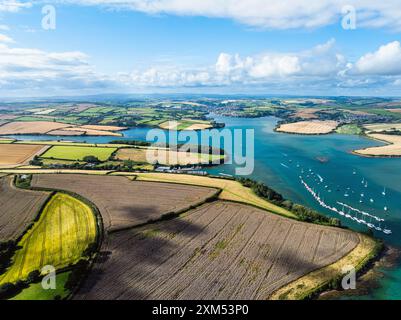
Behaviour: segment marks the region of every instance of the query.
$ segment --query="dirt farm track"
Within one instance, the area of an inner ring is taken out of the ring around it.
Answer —
[[[85,284],[75,298],[80,299],[266,299],[273,292],[282,286],[313,270],[334,262],[346,254],[358,244],[358,235],[348,231],[303,223],[273,215],[259,209],[244,205],[221,201],[215,201],[193,210],[183,218],[174,219],[140,230],[128,230],[110,235],[102,248],[102,257],[95,267]]]

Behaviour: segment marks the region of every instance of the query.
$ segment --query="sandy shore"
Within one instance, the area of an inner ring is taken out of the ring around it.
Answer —
[[[387,145],[356,150],[352,152],[358,155],[370,157],[401,157],[401,136],[397,135],[375,134],[368,134],[367,137],[380,141],[388,143]]]

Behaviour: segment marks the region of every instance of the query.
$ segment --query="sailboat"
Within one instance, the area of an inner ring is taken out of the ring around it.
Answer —
[[[374,225],[370,222],[372,221],[372,217],[370,215],[370,220],[368,224],[366,225],[370,228],[374,228]]]

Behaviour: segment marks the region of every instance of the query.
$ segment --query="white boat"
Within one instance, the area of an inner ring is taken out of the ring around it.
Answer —
[[[371,198],[370,201],[372,203],[375,201]]]
[[[382,193],[383,196],[387,195],[386,194],[386,189],[385,187]]]

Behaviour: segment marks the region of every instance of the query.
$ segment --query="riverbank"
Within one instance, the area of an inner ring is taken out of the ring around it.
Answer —
[[[355,150],[351,153],[361,156],[368,157],[396,158],[401,157],[401,136],[397,135],[377,134],[367,134],[366,137],[376,141],[385,142],[386,145]]]

